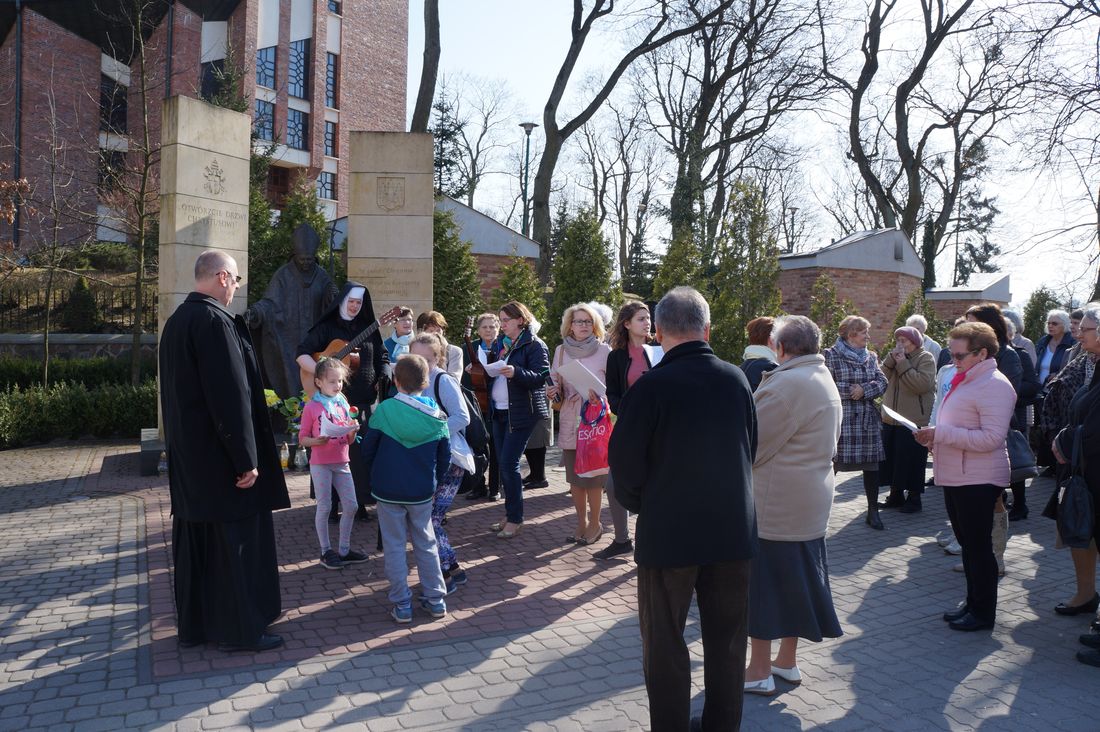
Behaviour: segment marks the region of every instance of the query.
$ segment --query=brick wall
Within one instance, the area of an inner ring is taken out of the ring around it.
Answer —
[[[837,291],[838,301],[850,300],[856,312],[870,321],[872,342],[882,344],[891,338],[894,320],[901,305],[921,284],[920,278],[898,273],[836,268],[804,268],[781,271],[779,279],[779,287],[782,293],[782,306],[785,311],[792,314],[809,315],[813,284],[823,272],[830,276]]]
[[[22,147],[22,174],[32,185],[31,200],[39,212],[36,216],[25,209],[22,219],[22,249],[31,250],[40,242],[53,236],[54,220],[60,224],[59,236],[63,240],[79,239],[89,229],[78,221],[82,213],[95,210],[96,196],[100,71],[100,53],[98,47],[64,30],[28,7],[24,11]],[[15,34],[13,28],[3,46],[4,68],[0,68],[0,85],[11,92],[0,105],[5,117],[0,118],[0,160],[14,163],[14,64]],[[51,179],[65,185],[56,204],[51,203]],[[52,115],[58,121],[56,126],[50,125]]]
[[[945,299],[941,300],[927,300],[928,303],[939,318],[953,324],[955,319],[964,315],[969,308],[975,305],[992,302],[998,305],[1003,309],[1008,307],[1009,303],[988,300],[968,299]]]

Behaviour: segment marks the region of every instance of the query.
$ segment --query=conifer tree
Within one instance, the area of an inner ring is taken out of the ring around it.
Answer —
[[[828,273],[822,272],[812,287],[810,312],[808,317],[818,325],[822,332],[821,343],[823,348],[831,347],[838,337],[838,330],[840,322],[848,315],[856,314],[854,305],[847,298],[842,302],[838,301],[836,287]]]
[[[490,307],[493,312],[498,312],[502,305],[513,300],[523,303],[540,323],[546,323],[546,308],[543,290],[534,267],[531,261],[514,254],[501,269],[498,287],[492,293]]]
[[[569,306],[581,302],[598,301],[616,309],[622,298],[619,284],[613,281],[614,271],[613,264],[615,255],[611,243],[604,235],[594,212],[586,209],[570,220],[563,230],[558,250],[553,265],[553,294],[549,310],[549,319],[557,321]],[[547,328],[545,339],[549,345],[560,341],[560,334]]]
[[[446,336],[450,342],[460,342],[465,332],[466,319],[480,314],[484,308],[480,290],[480,279],[477,262],[471,251],[471,244],[460,239],[458,227],[451,212],[438,210],[434,212],[433,227],[433,297],[434,309],[443,314],[448,324]]]

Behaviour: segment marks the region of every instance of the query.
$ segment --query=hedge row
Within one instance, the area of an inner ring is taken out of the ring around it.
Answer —
[[[0,393],[0,450],[35,443],[46,442],[59,437],[74,439],[85,436],[139,438],[141,428],[155,426],[157,422],[157,395],[155,381],[150,380],[138,387],[108,383],[90,389],[81,384],[68,382],[54,384],[49,387],[33,386],[29,388],[12,387]]]
[[[106,385],[124,385],[130,383],[130,359],[103,357],[82,359],[60,358],[54,357],[49,362],[49,383],[71,382],[81,384],[90,389]],[[0,360],[0,390],[6,391],[14,387],[25,389],[41,384],[41,360],[37,359],[3,356]],[[151,355],[144,355],[142,369],[143,375],[151,375],[156,373],[155,357]]]

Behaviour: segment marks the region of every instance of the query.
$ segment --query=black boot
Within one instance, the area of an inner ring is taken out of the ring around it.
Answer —
[[[866,518],[867,525],[876,530],[884,530],[884,526],[882,522],[877,508],[869,508]]]
[[[922,505],[921,494],[916,491],[910,491],[902,506],[899,509],[901,513],[910,514],[920,512],[922,509]]]
[[[1009,513],[1009,520],[1013,522],[1026,519],[1029,513],[1026,503],[1026,490],[1024,482],[1012,483],[1011,489],[1013,497],[1012,507]]]
[[[879,491],[878,478],[878,471],[871,471],[865,470],[863,473],[863,483],[868,509],[866,520],[867,525],[876,530],[882,530],[884,527],[878,513],[878,495]]]

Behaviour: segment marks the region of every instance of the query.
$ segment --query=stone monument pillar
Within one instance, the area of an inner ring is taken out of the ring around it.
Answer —
[[[190,97],[176,96],[164,101],[160,168],[161,188],[160,202],[158,323],[160,327],[194,287],[194,264],[200,252],[211,247],[224,250],[236,259],[243,284],[235,294],[231,309],[242,314],[247,306],[248,276],[248,214],[251,118],[247,115],[212,105]]]
[[[417,314],[431,309],[433,292],[433,137],[425,133],[383,132],[350,132],[349,208],[347,244],[348,278],[360,282],[369,287],[376,315],[395,305],[408,305]]]
[[[204,249],[213,248],[224,250],[236,259],[243,284],[235,294],[231,309],[242,314],[247,307],[248,271],[248,215],[251,118],[247,115],[212,105],[190,97],[175,96],[165,101],[163,106],[161,138],[160,183],[158,334],[162,332],[165,321],[193,289],[195,260]],[[158,430],[142,430],[140,472],[145,475],[156,474],[157,460],[165,445],[154,433],[162,433],[163,428],[158,399]]]

